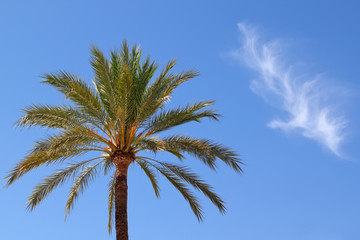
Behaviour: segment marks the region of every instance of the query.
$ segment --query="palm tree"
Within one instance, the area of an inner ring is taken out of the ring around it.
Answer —
[[[77,75],[63,71],[43,75],[43,83],[53,86],[71,101],[73,105],[32,105],[24,109],[24,115],[16,124],[21,127],[32,127],[37,126],[56,130],[56,133],[36,142],[30,153],[14,167],[7,177],[7,187],[31,170],[41,166],[68,162],[68,166],[47,177],[35,187],[27,202],[27,209],[32,210],[40,203],[58,186],[72,179],[73,183],[66,204],[66,217],[72,208],[77,198],[100,171],[110,175],[108,195],[108,206],[109,214],[108,229],[110,233],[115,215],[116,240],[128,240],[127,203],[127,177],[129,164],[138,164],[149,179],[157,197],[159,197],[158,174],[163,175],[182,195],[188,203],[199,221],[203,219],[203,213],[198,201],[188,187],[189,184],[204,194],[223,214],[226,209],[220,196],[213,192],[212,188],[186,167],[139,155],[147,149],[154,153],[161,151],[169,152],[180,160],[184,158],[184,154],[188,154],[198,159],[214,170],[218,159],[239,173],[242,172],[240,160],[235,152],[221,145],[205,139],[198,139],[181,135],[162,137],[157,134],[179,125],[192,121],[199,122],[202,118],[218,119],[218,113],[205,108],[213,103],[213,101],[203,101],[170,110],[163,109],[174,89],[181,84],[199,75],[196,71],[188,71],[176,74],[170,72],[177,61],[171,59],[155,80],[150,81],[158,67],[150,58],[141,59],[141,50],[137,45],[130,49],[125,40],[120,51],[112,51],[108,60],[96,46],[91,48],[91,64],[95,74],[94,82],[95,88],[90,87]],[[68,160],[93,151],[101,153],[97,157],[77,162]]]

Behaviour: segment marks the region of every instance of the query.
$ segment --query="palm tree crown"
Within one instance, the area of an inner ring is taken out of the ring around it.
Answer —
[[[191,121],[199,122],[203,118],[217,119],[219,115],[206,107],[212,105],[214,101],[203,101],[169,110],[164,108],[175,88],[199,74],[195,71],[188,71],[178,74],[170,73],[176,61],[172,59],[156,78],[151,81],[158,66],[149,57],[141,60],[141,50],[137,45],[130,49],[125,40],[120,51],[112,50],[108,60],[96,46],[91,48],[91,64],[95,74],[93,88],[77,75],[63,71],[43,75],[43,83],[51,85],[72,101],[73,105],[32,105],[24,109],[24,115],[16,124],[21,127],[29,127],[38,126],[57,130],[55,134],[36,142],[30,153],[14,167],[7,177],[7,185],[10,185],[26,173],[40,166],[68,162],[68,166],[47,177],[35,187],[26,205],[31,211],[40,203],[58,186],[69,180],[74,180],[66,204],[66,216],[72,208],[77,198],[101,170],[111,176],[108,193],[109,217],[108,227],[111,232],[115,206],[119,205],[119,215],[126,215],[126,204],[127,195],[122,195],[122,191],[127,193],[126,179],[128,166],[132,164],[138,164],[148,177],[154,189],[156,196],[159,197],[158,174],[163,175],[182,195],[188,203],[199,221],[203,219],[203,213],[197,199],[189,189],[188,184],[204,194],[223,214],[226,210],[222,199],[213,192],[212,188],[186,167],[146,157],[140,155],[142,151],[149,150],[154,153],[161,151],[169,152],[181,160],[186,153],[198,159],[214,170],[219,159],[236,171],[241,172],[241,162],[236,153],[221,145],[205,139],[198,139],[183,135],[159,136],[161,132]],[[85,161],[73,162],[68,160],[93,151],[100,152],[99,156]],[[117,234],[119,228],[127,228],[127,218],[126,222],[116,221]]]

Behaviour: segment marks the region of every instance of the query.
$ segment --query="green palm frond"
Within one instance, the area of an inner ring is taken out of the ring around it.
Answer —
[[[84,127],[77,127],[63,132],[57,135],[50,135],[45,139],[41,141],[36,142],[36,144],[33,149],[33,152],[42,151],[47,151],[50,156],[52,151],[60,151],[57,149],[75,148],[73,147],[88,146],[86,147],[92,146],[95,148],[97,147],[101,149],[98,145],[104,144],[103,139],[99,138],[98,136],[94,135],[92,130]]]
[[[115,52],[112,52],[111,67],[109,63],[103,53],[98,47],[92,46],[91,49],[91,54],[92,54],[90,62],[93,68],[95,75],[95,83],[96,89],[100,97],[102,103],[107,112],[109,117],[113,120],[115,119],[115,115],[117,111],[118,106],[119,98],[118,92],[116,90],[118,82],[120,77],[121,69],[121,60]]]
[[[148,121],[148,125],[145,127],[145,131],[148,131],[152,133],[157,133],[188,122],[192,121],[199,122],[203,118],[209,118],[213,119],[218,120],[219,114],[218,114],[211,110],[207,110],[199,111],[203,108],[212,105],[215,101],[206,101],[202,102],[199,102],[191,105],[187,105],[187,106],[183,108],[179,107],[176,109],[168,111],[163,111],[158,114],[152,118]]]
[[[150,137],[148,138],[140,138],[136,139],[137,151],[148,150],[154,153],[155,154],[159,151],[163,151],[165,150],[165,146],[164,141],[157,137]]]
[[[158,78],[146,88],[143,98],[142,105],[139,111],[139,117],[141,120],[145,120],[156,112],[159,108],[163,107],[164,103],[168,101],[170,96],[172,92],[177,86],[186,81],[198,75],[196,71],[190,71],[178,75],[172,74],[174,73],[169,73],[171,69],[175,66],[177,60],[172,60],[168,62],[167,66],[163,69]]]
[[[158,65],[154,62],[156,61],[151,61],[149,56],[148,56],[141,66],[138,73],[137,72],[137,77],[138,81],[136,83],[136,92],[140,92],[139,93],[138,95],[142,97],[138,99],[139,108],[141,103],[143,102],[141,102],[147,86],[154,74],[158,67]]]
[[[204,162],[208,167],[215,169],[216,165],[216,159],[219,159],[232,168],[236,171],[240,173],[242,172],[241,164],[243,164],[236,153],[228,148],[227,148],[222,145],[214,143],[209,140],[205,139],[197,139],[185,136],[179,136],[175,135],[162,139],[164,141],[165,149],[176,149],[180,152],[185,152],[190,154]]]
[[[94,158],[89,160],[78,163],[71,164],[70,167],[60,170],[58,170],[55,174],[51,175],[46,178],[39,184],[34,187],[33,193],[29,196],[27,204],[27,208],[31,211],[49,195],[59,184],[63,184],[69,179],[76,174],[77,170],[92,161],[99,158]]]
[[[196,70],[190,70],[181,73],[177,75],[173,78],[172,79],[167,86],[163,94],[163,98],[165,97],[169,97],[178,86],[187,81],[198,76],[199,76],[199,72]]]
[[[111,161],[110,156],[109,156],[106,154],[104,154],[104,159],[106,159],[106,160],[103,167],[104,175],[106,175],[111,171],[114,166],[114,163]]]
[[[140,119],[140,115],[142,104],[144,104],[144,97],[146,90],[146,88],[157,68],[157,66],[153,60],[152,63],[148,56],[144,63],[140,64],[137,58],[134,59],[135,63],[134,63],[132,68],[138,70],[132,74],[132,89],[128,98],[128,111],[127,109],[128,114],[126,122],[134,122],[138,119]]]
[[[214,143],[209,140],[205,139],[199,139],[183,136],[174,135],[166,138],[159,138],[153,137],[142,139],[137,139],[137,145],[140,150],[149,150],[155,153],[159,151],[166,151],[175,155],[181,160],[184,158],[184,153],[187,153],[199,159],[206,165],[212,169],[216,169],[216,162],[218,158],[220,160],[232,168],[236,171],[240,173],[242,172],[241,164],[243,164],[236,153],[228,148],[227,148],[222,145]]]
[[[144,158],[137,158],[140,159],[153,167],[163,175],[177,190],[181,193],[184,198],[189,204],[193,212],[197,218],[200,223],[203,219],[203,212],[201,206],[198,201],[198,200],[192,192],[187,188],[185,183],[181,181],[182,180],[171,171],[166,168],[160,167],[148,161]]]
[[[135,121],[138,115],[138,109],[142,101],[144,92],[148,83],[149,82],[157,67],[154,62],[150,63],[150,59],[147,59],[143,65],[140,64],[141,52],[140,48],[136,45],[130,50],[126,42],[124,42],[122,47],[121,52],[115,51],[111,51],[111,62],[109,63],[102,52],[97,47],[92,47],[92,55],[91,64],[95,72],[95,85],[101,99],[112,121],[112,125],[119,128],[124,123],[126,128],[130,124]]]
[[[166,143],[166,142],[159,138],[155,137],[150,137],[148,138],[139,138],[135,140],[136,146],[137,151],[146,150],[148,150],[154,153],[155,154],[159,151],[166,151],[172,154],[178,158],[180,160],[182,160],[184,157],[179,150],[174,148],[170,148]]]
[[[121,125],[125,126],[125,131],[127,131],[129,126],[134,120],[136,117],[137,110],[133,100],[137,98],[132,94],[139,94],[133,91],[135,87],[136,77],[134,74],[137,71],[139,62],[138,55],[142,53],[138,52],[139,49],[136,45],[130,50],[126,42],[123,41],[122,50],[119,54],[122,61],[121,70],[120,68],[121,74],[118,79],[118,82],[116,86],[116,90],[119,95],[118,100],[120,104],[116,117],[122,121]],[[115,126],[120,126],[119,124]],[[119,130],[120,128],[116,129]]]
[[[104,128],[103,124],[97,119],[77,109],[67,106],[61,106],[39,105],[31,105],[23,110],[24,116],[17,121],[16,125],[22,128],[25,127],[32,127],[37,126],[46,128],[50,128],[64,130],[70,130],[74,128],[79,127],[86,126],[90,128],[95,128],[103,132],[104,132]]]
[[[67,217],[75,202],[78,197],[84,190],[89,184],[92,180],[93,181],[97,172],[96,168],[102,163],[107,160],[102,160],[95,164],[94,165],[85,167],[81,172],[79,176],[77,176],[71,189],[66,204],[66,217]]]
[[[70,129],[83,123],[73,116],[71,108],[66,106],[60,106],[38,105],[31,105],[22,111],[26,114],[16,122],[16,125],[20,127],[29,127],[38,126],[47,128],[66,129]]]
[[[131,119],[133,119],[136,112],[135,106],[133,103],[132,89],[134,88],[134,77],[131,72],[129,65],[125,64],[124,63],[123,69],[123,73],[121,84],[116,91],[120,92],[121,98],[122,98],[121,105],[124,115],[122,118],[126,128],[127,130],[127,128],[131,122]]]
[[[84,112],[77,109],[72,108],[71,110],[70,108],[69,114],[70,114],[80,122],[82,126],[86,127],[90,129],[95,129],[105,134],[108,134],[109,127],[107,123],[105,123],[90,115]]]
[[[52,155],[45,151],[40,151],[32,152],[28,155],[12,169],[6,177],[8,181],[6,182],[6,186],[10,186],[12,184],[21,177],[28,172],[45,164],[49,165],[53,163],[59,163],[71,158],[80,156],[95,149],[87,147],[89,148],[83,147],[85,148],[71,148],[59,149],[56,151],[52,151]]]
[[[62,71],[57,73],[47,74],[43,75],[44,81],[42,82],[54,86],[58,91],[62,92],[65,96],[73,101],[81,110],[103,122],[105,117],[103,114],[102,106],[100,100],[95,91],[91,88],[79,77],[73,74]]]
[[[114,218],[114,210],[115,206],[114,202],[115,196],[115,183],[116,177],[115,172],[112,176],[110,181],[108,185],[108,231],[111,235],[113,223],[114,221],[113,216]]]
[[[199,178],[199,176],[192,172],[189,168],[169,163],[152,160],[169,170],[183,180],[190,184],[196,189],[200,191],[206,196],[207,196],[212,203],[217,207],[222,214],[224,214],[226,210],[225,204],[224,202],[220,197],[220,196],[212,191],[212,187]]]
[[[158,185],[158,181],[154,171],[152,170],[147,162],[140,159],[139,159],[136,161],[138,164],[142,169],[145,173],[149,179],[151,183],[155,193],[156,197],[159,198],[160,196],[160,189]]]
[[[37,141],[31,152],[24,158],[24,160],[17,164],[7,177],[8,179],[6,185],[8,186],[25,174],[30,171],[45,164],[48,165],[65,161],[66,160],[86,153],[90,151],[95,151],[106,152],[106,150],[98,145],[101,139],[95,136],[89,134],[86,130],[91,131],[83,126],[79,128],[72,128],[72,130],[66,131],[58,135],[48,136],[45,140]]]
[[[239,173],[242,173],[243,171],[240,165],[241,165],[245,164],[239,159],[239,155],[235,153],[235,152],[224,146],[220,144],[212,143],[209,141],[208,141],[212,154],[213,154],[219,159],[234,170]]]

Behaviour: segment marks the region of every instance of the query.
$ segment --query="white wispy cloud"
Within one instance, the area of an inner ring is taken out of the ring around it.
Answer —
[[[271,121],[268,125],[272,128],[277,128],[287,131],[292,131],[299,132],[305,137],[315,140],[327,148],[336,155],[341,157],[340,150],[340,145],[344,139],[344,132],[346,125],[346,119],[338,114],[334,105],[330,103],[334,93],[329,85],[327,80],[321,75],[311,75],[297,71],[295,65],[286,64],[285,60],[287,57],[282,50],[282,45],[279,41],[261,42],[255,29],[241,22],[238,27],[243,36],[243,43],[241,48],[233,51],[232,55],[243,62],[249,67],[257,72],[259,77],[251,82],[251,88],[254,92],[270,102],[277,107],[281,108],[288,116],[284,119],[277,118]]]

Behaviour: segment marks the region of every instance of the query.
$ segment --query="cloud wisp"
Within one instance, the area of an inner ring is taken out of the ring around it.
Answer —
[[[237,25],[243,36],[243,43],[240,49],[233,51],[232,55],[243,62],[249,67],[257,72],[259,77],[251,82],[251,88],[254,92],[270,102],[284,111],[287,115],[286,119],[274,119],[267,125],[272,128],[277,128],[287,132],[294,131],[299,133],[306,137],[314,140],[324,146],[337,156],[341,157],[340,150],[340,145],[344,139],[344,131],[346,126],[346,122],[345,118],[339,115],[334,106],[330,102],[333,93],[327,81],[320,75],[311,76],[302,72],[295,72],[295,66],[284,63],[286,57],[281,50],[281,45],[279,41],[273,41],[265,43],[260,42],[259,37],[255,29],[245,24],[241,23]]]

